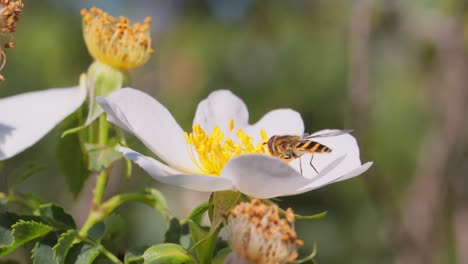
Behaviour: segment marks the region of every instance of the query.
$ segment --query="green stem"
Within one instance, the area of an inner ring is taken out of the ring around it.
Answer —
[[[95,246],[99,248],[100,252],[106,256],[109,259],[115,263],[122,264],[122,263],[114,254],[109,251],[102,245],[98,242],[86,237],[80,237],[79,235],[80,240],[84,241]]]
[[[104,194],[105,189],[107,185],[110,168],[106,168],[106,169],[99,173],[97,177],[96,186],[94,191],[94,195],[93,202],[95,207],[99,207],[102,201]],[[106,120],[105,115],[101,115],[99,118],[99,122],[98,141],[99,145],[104,146],[107,144],[108,136],[108,124]]]
[[[99,118],[99,127],[98,142],[103,145],[107,143],[108,135],[108,123],[106,119],[106,115],[102,114],[101,114]]]
[[[95,209],[91,209],[91,210],[86,221],[81,228],[78,234],[79,234],[80,237],[87,237],[88,233],[89,230],[97,223],[102,219],[101,215],[102,215],[99,211]]]
[[[86,221],[79,232],[80,236],[86,237],[89,230],[92,226],[103,219],[102,212],[100,208],[104,195],[105,189],[107,185],[110,168],[106,168],[98,174],[93,194],[93,204]],[[106,120],[105,115],[101,115],[99,118],[98,143],[103,146],[107,145],[108,135],[108,124]]]
[[[94,192],[93,202],[93,206],[97,208],[98,207],[101,205],[104,194],[105,188],[107,186],[108,178],[108,170],[110,169],[106,169],[104,170],[98,174],[96,182],[96,186]]]

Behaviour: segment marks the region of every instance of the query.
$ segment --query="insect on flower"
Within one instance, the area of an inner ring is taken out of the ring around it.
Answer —
[[[302,136],[286,135],[275,135],[271,137],[268,141],[263,143],[268,145],[269,152],[274,156],[288,162],[293,160],[299,158],[301,174],[302,174],[302,162],[300,157],[305,154],[312,154],[309,164],[314,169],[317,174],[319,173],[312,163],[314,154],[319,153],[331,153],[332,149],[318,142],[310,140],[314,138],[332,137],[350,133],[354,130],[338,130],[332,132],[314,135],[305,134],[301,137]]]

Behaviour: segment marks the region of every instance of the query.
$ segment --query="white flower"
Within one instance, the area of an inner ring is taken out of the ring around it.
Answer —
[[[328,184],[348,179],[364,172],[371,166],[372,162],[361,165],[358,146],[355,139],[350,134],[313,139],[332,149],[331,153],[315,154],[313,164],[319,174],[309,165],[310,155],[302,155],[302,171],[301,175],[298,158],[288,163],[270,155],[262,144],[272,135],[304,135],[304,126],[300,114],[290,109],[279,109],[271,111],[253,125],[248,124],[248,110],[243,101],[229,91],[221,90],[213,92],[204,100],[199,103],[193,122],[195,133],[186,134],[165,107],[147,94],[131,88],[123,88],[104,98],[98,96],[97,101],[108,115],[109,121],[133,134],[161,159],[164,163],[122,146],[119,150],[136,163],[152,176],[162,182],[198,191],[238,190],[245,194],[260,198],[266,198],[303,193]],[[316,132],[324,133],[330,130]]]
[[[25,150],[37,142],[65,118],[79,108],[86,98],[86,79],[84,73],[80,79],[80,85],[75,87],[50,89],[26,93],[4,98],[0,98],[0,161],[9,158]]]

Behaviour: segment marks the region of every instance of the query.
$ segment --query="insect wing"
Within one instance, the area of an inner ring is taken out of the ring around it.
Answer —
[[[353,130],[349,129],[345,130],[337,130],[321,134],[316,134],[310,135],[306,134],[304,135],[304,139],[318,138],[323,137],[332,137],[341,135],[345,134],[349,134],[353,132]]]

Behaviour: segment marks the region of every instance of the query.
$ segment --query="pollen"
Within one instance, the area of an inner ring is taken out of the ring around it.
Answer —
[[[23,6],[23,2],[20,0],[16,1],[10,0],[0,0],[0,29],[2,37],[8,37],[7,43],[3,46],[6,48],[13,48],[15,44],[13,34],[16,30],[16,24],[20,17],[22,10]],[[5,66],[6,62],[6,56],[2,48],[0,46],[0,71]],[[4,81],[4,76],[0,75],[0,81]]]
[[[240,257],[250,263],[275,264],[293,263],[298,257],[297,249],[303,246],[303,241],[298,239],[294,227],[294,212],[289,208],[285,213],[285,218],[280,217],[278,206],[263,204],[259,199],[253,199],[250,203],[245,202],[241,203],[232,209],[228,218],[228,222],[227,229],[229,233],[229,242],[234,252]]]
[[[212,130],[210,134],[207,134],[200,125],[194,125],[192,133],[185,133],[185,139],[187,143],[191,159],[204,174],[215,176],[219,176],[224,166],[234,157],[245,154],[265,154],[265,148],[262,142],[254,143],[251,137],[241,129],[236,129],[235,134],[236,138],[233,139],[228,136],[225,136],[219,126],[215,126]],[[229,132],[234,132],[234,121],[230,119],[229,126]],[[261,133],[266,134],[266,133],[263,129]]]
[[[151,19],[150,17],[145,18],[143,23],[136,23],[132,24],[128,18],[121,16],[116,19],[100,9],[94,7],[88,10],[86,9],[81,9],[81,15],[83,18],[83,35],[89,52],[94,59],[118,69],[126,71],[139,66],[147,62],[150,56],[154,51],[151,47],[150,27]]]

